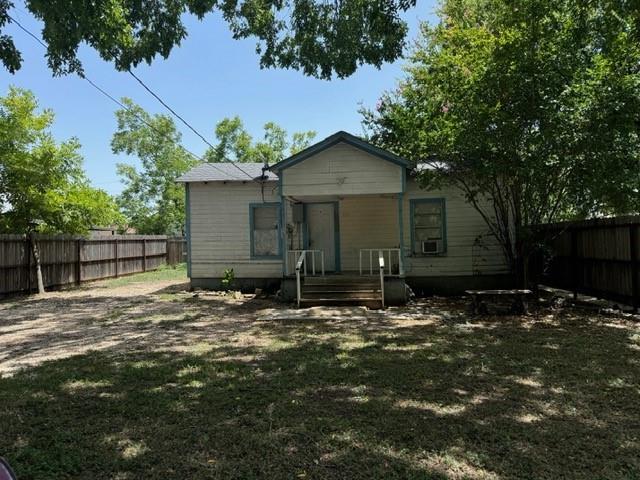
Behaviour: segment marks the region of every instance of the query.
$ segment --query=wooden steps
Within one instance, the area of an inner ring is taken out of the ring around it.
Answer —
[[[364,306],[374,309],[382,308],[382,304],[380,284],[375,278],[355,275],[330,275],[326,276],[305,277],[301,286],[301,307],[322,306]]]

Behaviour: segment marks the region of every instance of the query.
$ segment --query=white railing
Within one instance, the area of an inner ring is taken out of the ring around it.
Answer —
[[[311,259],[311,269],[312,275],[316,276],[316,255],[320,255],[321,273],[323,277],[325,273],[324,264],[324,252],[320,250],[292,250],[287,253],[294,255],[296,282],[297,306],[300,307],[301,299],[301,276],[308,276],[308,270],[307,266],[309,255]]]
[[[287,271],[287,275],[295,274],[295,267],[300,257],[303,256],[303,274],[308,277],[309,273],[314,276],[317,274],[317,267],[323,277],[325,274],[325,259],[323,250],[288,250],[287,265],[294,265],[294,272]]]
[[[305,262],[306,252],[302,251],[300,255],[296,262],[295,267],[296,277],[297,299],[297,304],[298,308],[300,307],[301,297],[301,270],[302,266]]]
[[[375,259],[375,253],[377,252],[379,257],[381,255],[386,258],[384,275],[389,276],[401,276],[404,272],[401,251],[399,248],[374,248],[372,249],[360,249],[359,254],[359,271],[360,275],[369,275],[373,276],[376,273],[374,269]]]
[[[384,300],[385,296],[384,288],[385,266],[384,254],[383,250],[378,250],[378,261],[380,281],[381,301],[381,307],[384,308],[385,304]]]

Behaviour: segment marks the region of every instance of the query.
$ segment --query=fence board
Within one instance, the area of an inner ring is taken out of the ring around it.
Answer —
[[[548,243],[551,253],[550,259],[535,258],[535,269],[539,276],[539,282],[552,286],[601,297],[630,304],[636,308],[640,307],[640,235],[640,215],[592,220],[581,222],[569,222],[538,226],[539,230],[550,239]]]
[[[184,239],[168,239],[164,236],[154,235],[129,235],[100,237],[91,239],[78,236],[61,235],[57,236],[45,235],[35,235],[41,258],[41,266],[45,288],[60,287],[66,285],[152,270],[166,263],[174,264],[183,261]],[[24,235],[0,235],[0,295],[9,293],[30,291],[35,288],[35,267],[28,238]],[[175,253],[176,248],[181,251]]]
[[[187,261],[186,254],[187,250],[186,239],[180,237],[178,238],[168,238],[166,247],[167,251],[167,264],[172,265],[185,262]]]

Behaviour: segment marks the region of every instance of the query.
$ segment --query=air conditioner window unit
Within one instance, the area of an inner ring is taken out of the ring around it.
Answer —
[[[443,245],[442,240],[427,240],[422,242],[422,254],[437,254],[443,252]]]

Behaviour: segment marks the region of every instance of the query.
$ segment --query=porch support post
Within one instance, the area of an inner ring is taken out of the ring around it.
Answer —
[[[280,196],[281,207],[280,211],[281,215],[281,219],[280,224],[281,224],[282,252],[282,274],[283,278],[287,276],[288,270],[288,253],[287,248],[288,244],[287,237],[287,216],[286,209],[287,203],[284,195],[283,194],[283,172],[279,172],[278,187],[279,196]]]
[[[283,196],[281,199],[281,216],[282,214],[281,223],[282,237],[283,273],[285,277],[288,272],[288,249],[287,226],[287,201]]]
[[[404,196],[404,192],[398,193],[398,223],[399,239],[400,257],[399,274],[404,276],[405,267],[404,244],[404,219],[403,210]]]

